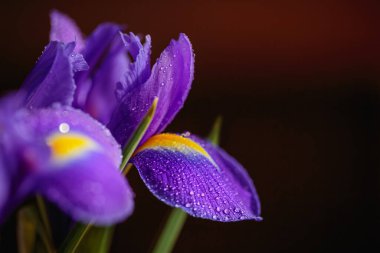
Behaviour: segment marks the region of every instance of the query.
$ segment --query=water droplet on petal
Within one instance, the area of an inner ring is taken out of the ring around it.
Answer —
[[[185,207],[187,207],[187,208],[191,206],[191,203],[186,203]]]
[[[220,207],[216,207],[216,211],[219,212],[221,211]]]
[[[194,195],[194,191],[190,191],[189,193],[190,195]]]
[[[225,214],[228,214],[229,212],[228,208],[227,210],[226,208],[224,211]]]
[[[59,126],[59,131],[64,134],[69,132],[70,131],[70,127],[69,124],[65,123],[61,123]]]

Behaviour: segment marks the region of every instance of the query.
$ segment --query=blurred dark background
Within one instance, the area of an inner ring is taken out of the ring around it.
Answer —
[[[173,252],[366,252],[380,250],[379,132],[380,128],[380,2],[374,1],[282,1],[158,1],[151,0],[65,1],[6,1],[2,0],[0,14],[1,47],[0,76],[1,92],[18,88],[48,41],[50,9],[56,8],[72,16],[85,33],[89,34],[100,22],[112,21],[129,25],[127,31],[152,35],[154,60],[172,38],[176,38],[179,32],[184,32],[190,37],[196,54],[195,77],[192,90],[184,108],[168,129],[177,132],[186,130],[203,135],[207,134],[216,115],[224,115],[222,146],[245,166],[254,180],[262,202],[263,222],[219,223],[189,218]],[[118,227],[111,252],[148,252],[163,221],[170,209],[151,195],[140,180],[137,172],[133,171],[128,177],[136,195],[136,206],[134,215]]]

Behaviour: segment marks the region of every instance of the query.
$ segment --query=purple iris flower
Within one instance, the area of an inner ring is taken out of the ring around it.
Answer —
[[[0,222],[4,220],[9,214],[13,210],[29,197],[39,194],[54,203],[74,219],[83,222],[101,225],[109,225],[122,220],[132,213],[133,207],[133,194],[129,186],[120,173],[121,153],[120,145],[114,139],[108,129],[82,111],[71,107],[75,90],[74,73],[88,68],[82,56],[74,51],[75,43],[50,42],[39,59],[34,69],[26,79],[20,91],[16,94],[3,98],[0,102]]]
[[[157,109],[152,121],[131,161],[137,168],[146,185],[153,194],[168,205],[181,208],[192,216],[219,221],[236,221],[248,219],[261,220],[259,199],[252,181],[243,167],[233,158],[221,149],[193,135],[160,134],[172,120],[183,105],[191,86],[194,70],[194,56],[190,42],[186,35],[180,34],[178,40],[172,40],[169,45],[161,54],[154,66],[150,67],[150,55],[151,41],[150,36],[146,36],[144,45],[134,33],[126,34],[120,33],[121,26],[113,24],[102,24],[85,40],[72,19],[54,10],[51,14],[52,25],[51,39],[66,42],[76,41],[79,46],[76,52],[81,53],[89,65],[89,70],[81,72],[75,79],[77,87],[74,96],[74,106],[90,114],[108,127],[114,137],[123,148],[126,144],[147,112],[154,99],[158,97]]]

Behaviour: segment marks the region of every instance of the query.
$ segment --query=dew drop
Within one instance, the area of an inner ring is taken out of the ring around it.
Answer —
[[[190,191],[189,193],[190,195],[194,195],[194,191]]]
[[[211,217],[216,220],[218,218],[216,217],[218,216],[214,215]]]
[[[188,137],[192,134],[188,131],[187,131],[182,134],[180,135],[183,137]]]
[[[216,207],[216,211],[219,212],[221,211],[220,207]]]
[[[59,126],[59,131],[64,134],[69,132],[70,131],[70,127],[69,124],[65,123],[61,123]]]
[[[226,208],[223,212],[226,214],[230,213],[229,212],[228,208],[227,210]]]
[[[186,203],[185,207],[189,208],[191,205],[190,203]]]
[[[240,209],[239,208],[235,208],[234,211],[238,213],[239,211],[240,213]]]
[[[205,195],[205,193],[201,193],[201,196],[204,197]]]

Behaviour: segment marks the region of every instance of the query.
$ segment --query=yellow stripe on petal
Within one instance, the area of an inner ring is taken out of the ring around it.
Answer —
[[[135,153],[138,153],[146,149],[167,149],[180,152],[185,153],[192,150],[203,155],[207,158],[217,167],[218,167],[206,150],[200,145],[194,141],[181,135],[165,133],[161,134],[155,135],[147,140]]]
[[[97,145],[94,141],[86,136],[76,133],[70,133],[64,134],[60,133],[56,133],[47,138],[47,143],[50,147],[52,152],[52,159],[59,162],[63,162],[81,155],[86,152],[92,150],[96,149]]]

